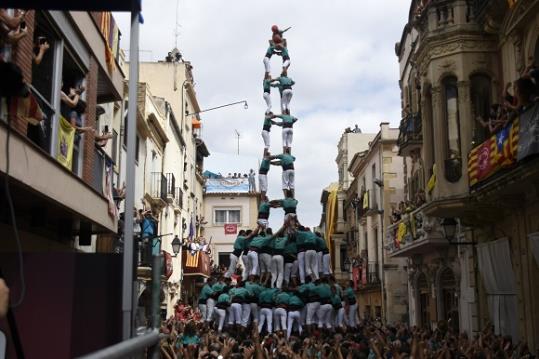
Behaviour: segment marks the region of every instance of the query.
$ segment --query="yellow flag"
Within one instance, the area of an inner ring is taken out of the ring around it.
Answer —
[[[433,165],[433,173],[429,180],[427,184],[427,189],[430,194],[435,187],[436,185],[436,165]]]
[[[369,207],[369,193],[367,190],[364,194],[363,199],[363,209],[368,209]]]
[[[75,130],[68,121],[64,117],[60,117],[58,132],[57,155],[57,160],[63,165],[70,170],[72,169],[72,164],[73,152],[75,136]]]

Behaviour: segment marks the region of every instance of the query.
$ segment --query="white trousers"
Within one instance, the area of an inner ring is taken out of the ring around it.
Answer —
[[[283,308],[276,308],[274,312],[275,326],[275,330],[278,331],[282,331],[280,330],[286,331],[287,329],[287,313],[285,309]]]
[[[247,256],[250,270],[249,274],[252,275],[259,275],[259,268],[258,253],[254,251],[249,250]]]
[[[250,261],[248,257],[248,253],[247,255],[242,255],[241,259],[243,264],[242,279],[244,281],[246,281],[248,278],[250,274],[252,267],[251,269]]]
[[[331,257],[329,253],[325,254],[323,254],[322,267],[323,265],[323,274],[326,275],[330,275],[331,273],[330,265],[331,261]]]
[[[319,279],[318,272],[318,261],[317,252],[314,250],[307,250],[305,253],[305,273],[306,275],[311,277],[312,280],[316,280]]]
[[[272,257],[270,254],[266,253],[259,253],[258,257],[259,259],[259,264],[260,270],[259,270],[261,274],[271,272],[271,267]]]
[[[259,315],[258,304],[256,303],[250,303],[252,319],[254,322],[254,320],[259,321]]]
[[[293,139],[293,128],[283,128],[282,131],[282,133],[283,147],[289,147],[289,149],[292,145]]]
[[[335,317],[334,324],[336,328],[342,328],[344,324],[344,316],[345,312],[344,307],[342,307],[337,310],[335,310]]]
[[[267,192],[268,186],[267,174],[259,174],[259,188],[260,192]]]
[[[243,327],[247,327],[249,325],[251,312],[251,304],[249,303],[244,303],[242,304],[241,305],[242,311],[241,320],[241,324]]]
[[[298,270],[298,260],[296,260],[292,263],[285,263],[284,268],[284,282],[289,283],[290,283],[292,278],[297,278]]]
[[[331,304],[322,304],[318,309],[317,313],[318,319],[318,327],[321,328],[324,326],[328,329],[332,328],[332,320],[333,308]]]
[[[205,304],[199,304],[198,306],[200,311],[202,320],[205,321],[207,317],[207,305]]]
[[[239,303],[232,303],[230,307],[231,308],[232,316],[232,321],[229,320],[229,324],[231,321],[233,324],[240,325],[242,320],[242,305]]]
[[[225,320],[226,314],[226,310],[224,309],[217,308],[215,311],[217,316],[218,324],[218,331],[220,332],[222,331]]]
[[[225,278],[229,278],[235,273],[237,265],[239,258],[235,255],[232,253],[231,252],[229,256],[230,262],[230,263],[229,267],[227,271],[224,275]]]
[[[264,92],[263,95],[263,97],[266,103],[267,107],[266,113],[267,113],[271,112],[272,106],[270,93],[266,92]]]
[[[289,339],[293,329],[294,323],[298,328],[300,336],[302,332],[301,315],[299,311],[290,311],[292,312],[288,312],[287,333],[287,339]]]
[[[289,110],[290,109],[289,105],[293,95],[292,89],[285,89],[282,94],[281,97],[281,110],[283,114],[285,110]]]
[[[317,252],[317,259],[318,263],[317,265],[319,275],[323,270],[323,254],[320,250],[320,252]]]
[[[265,149],[269,149],[270,147],[270,132],[263,129],[261,134],[264,142],[264,147]],[[260,182],[260,179],[259,180]]]
[[[355,328],[357,327],[357,302],[356,304],[350,305],[349,306],[347,316],[347,321],[348,327]]]
[[[297,256],[298,258],[298,268],[300,280],[300,283],[303,284],[305,283],[305,252],[299,252]]]
[[[283,63],[283,68],[287,68],[286,69],[290,66],[291,63],[290,60],[285,60]]]
[[[208,298],[207,301],[206,306],[207,304],[207,310],[206,321],[209,322],[212,320],[214,312],[215,304],[215,300],[211,298]]]
[[[266,57],[264,57],[263,61],[265,69],[265,72],[270,73],[271,71],[270,58]]]
[[[291,170],[284,170],[282,173],[282,189],[286,189],[293,190],[294,188],[294,183],[295,173],[293,169],[289,169]]]
[[[266,327],[269,334],[273,332],[272,322],[273,324],[273,313],[271,309],[269,308],[261,308],[260,311],[259,327],[258,325],[259,334],[261,332],[264,326],[264,323],[266,323]]]
[[[315,317],[317,314],[318,310],[320,306],[320,302],[312,302],[307,304],[306,323],[308,325],[316,324],[316,320]]]
[[[271,287],[281,289],[282,287],[283,280],[284,274],[284,259],[282,255],[275,255],[271,257]]]

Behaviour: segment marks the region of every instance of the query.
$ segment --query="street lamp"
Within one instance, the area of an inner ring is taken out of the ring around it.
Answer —
[[[181,247],[181,242],[178,236],[179,235],[176,235],[173,240],[171,244],[172,244],[173,254],[174,252],[174,257],[177,257],[178,253],[179,254]]]
[[[443,218],[441,222],[441,226],[442,225],[445,238],[448,242],[452,243],[455,238],[457,226],[457,221],[453,218]]]
[[[215,107],[200,111],[192,113],[188,113],[186,116],[196,115],[202,113],[218,109],[225,107],[232,106],[238,104],[244,104],[244,109],[248,110],[248,104],[246,100],[241,100],[243,101],[239,101],[223,105]]]
[[[344,270],[347,272],[351,271],[350,270],[351,262],[349,258],[346,258],[343,264]]]

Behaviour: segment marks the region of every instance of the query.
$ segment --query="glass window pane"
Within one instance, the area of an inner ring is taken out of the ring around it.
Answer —
[[[456,79],[450,78],[445,81],[446,114],[447,131],[448,151],[447,157],[451,159],[460,158],[460,141],[459,124],[458,101],[458,92],[456,84]]]
[[[215,223],[226,223],[226,217],[227,211],[225,210],[215,210]]]
[[[229,217],[228,219],[228,223],[240,223],[240,210],[230,210],[228,213]]]

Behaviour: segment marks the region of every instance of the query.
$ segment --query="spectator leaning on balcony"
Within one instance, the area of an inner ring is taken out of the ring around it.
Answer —
[[[10,44],[14,44],[22,38],[27,35],[27,29],[26,24],[24,20],[25,12],[20,10],[16,10],[13,16],[9,15],[7,9],[0,8],[0,48],[4,48],[3,47],[5,43]],[[3,61],[3,52],[1,55]]]
[[[85,90],[82,86],[77,88],[69,87],[68,94],[61,90],[61,112],[64,117],[68,120],[73,128],[78,132],[82,132],[93,131],[92,127],[83,127],[82,120],[82,116],[86,110],[86,104],[80,97]]]
[[[50,46],[46,37],[45,37],[39,36],[41,37],[38,37],[35,44],[34,45],[33,53],[34,57],[33,58],[34,62],[36,65],[40,65],[42,61],[45,54],[50,47]]]

